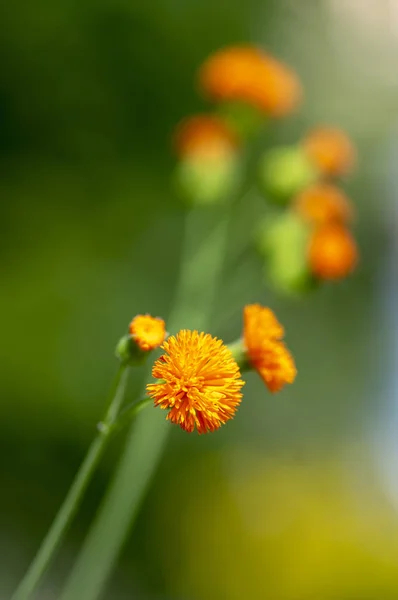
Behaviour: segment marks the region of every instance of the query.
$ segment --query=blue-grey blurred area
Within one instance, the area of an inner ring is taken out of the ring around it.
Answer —
[[[296,300],[272,294],[262,279],[262,267],[251,246],[253,228],[266,206],[249,194],[233,207],[228,255],[210,329],[229,343],[240,334],[242,305],[256,300],[272,307],[283,324],[300,373],[294,386],[272,397],[255,374],[249,374],[244,400],[236,418],[217,433],[199,437],[174,428],[162,464],[105,596],[110,599],[177,600],[386,600],[398,598],[398,320],[397,255],[398,73],[398,0],[257,0],[224,2],[169,0],[100,0],[23,2],[16,0],[0,9],[0,282],[1,348],[0,597],[7,599],[26,568],[56,512],[94,434],[116,366],[114,346],[138,311],[167,316],[172,304],[179,263],[184,209],[172,190],[171,175],[174,163],[169,141],[174,125],[185,115],[207,108],[195,89],[195,73],[203,58],[221,46],[241,42],[260,43],[299,72],[306,93],[301,113],[269,126],[264,145],[294,142],[312,125],[322,123],[343,126],[356,142],[360,159],[357,171],[345,186],[357,208],[355,231],[361,251],[361,263],[352,278]],[[122,446],[122,438],[111,445],[38,600],[55,600],[92,520]],[[133,377],[129,395],[138,387]]]

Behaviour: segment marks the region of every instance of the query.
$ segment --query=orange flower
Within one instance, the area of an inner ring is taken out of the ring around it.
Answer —
[[[235,135],[223,120],[215,116],[207,115],[197,115],[184,119],[177,128],[174,139],[176,151],[180,157],[194,156],[198,156],[214,158],[222,157],[229,155],[235,151],[238,144],[238,141]]]
[[[204,63],[199,72],[199,86],[210,99],[217,101],[233,101],[244,102],[254,106],[264,113],[276,117],[283,116],[293,111],[301,100],[302,92],[300,83],[294,72],[277,60],[255,47],[249,46],[240,46],[222,49],[210,56]]]
[[[358,259],[358,252],[356,244],[350,233],[344,226],[337,224],[330,224],[319,228],[314,232],[310,241],[309,250],[309,261],[312,272],[321,279],[325,279],[334,280],[344,278],[353,270],[357,263]]]
[[[258,339],[262,338],[266,330],[266,339],[281,340],[284,336],[284,329],[277,319],[272,310],[259,304],[254,304],[252,305],[247,305],[244,309],[244,332],[246,341],[253,340],[258,336]]]
[[[242,398],[241,389],[244,383],[240,378],[240,370],[230,351],[221,341],[208,334],[183,329],[175,336],[169,337],[162,347],[165,353],[155,362],[152,373],[154,377],[160,380],[156,383],[147,385],[147,392],[154,400],[156,405],[168,411],[167,419],[178,425],[187,432],[191,432],[196,428],[199,434],[214,431],[234,416]]]
[[[281,340],[284,334],[284,330],[271,310],[258,304],[246,306],[244,310],[244,343],[250,364],[255,368],[271,392],[279,391],[286,383],[294,383],[297,372],[293,358]]]
[[[138,346],[143,351],[149,351],[158,347],[162,344],[166,337],[165,322],[160,318],[155,318],[147,314],[148,315],[137,315],[131,322],[129,328],[130,334]]]
[[[332,185],[324,183],[318,183],[306,189],[297,196],[294,205],[296,212],[307,221],[314,224],[321,225],[332,222],[337,222],[344,223],[352,219],[353,215],[353,209],[349,200],[343,191]]]
[[[353,169],[356,158],[355,150],[351,141],[347,135],[342,131],[336,128],[326,127],[321,127],[312,131],[304,140],[304,147],[309,157],[323,174],[331,176],[337,176],[345,174],[349,172]]]

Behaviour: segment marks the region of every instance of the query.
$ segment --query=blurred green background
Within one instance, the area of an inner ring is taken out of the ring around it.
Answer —
[[[105,597],[155,599],[387,600],[398,597],[398,492],[396,428],[398,424],[396,223],[398,100],[398,0],[259,0],[222,2],[169,0],[154,1],[94,0],[25,3],[19,0],[0,8],[0,191],[1,349],[0,598],[8,598],[36,550],[76,472],[102,414],[107,390],[115,369],[114,347],[133,315],[141,311],[166,316],[170,311],[178,267],[184,209],[174,195],[169,179],[175,161],[169,148],[172,129],[182,117],[206,107],[195,91],[194,76],[201,61],[218,47],[237,42],[258,42],[294,68],[302,79],[307,99],[300,114],[270,127],[264,145],[295,142],[306,129],[319,122],[340,125],[350,133],[359,148],[360,166],[347,187],[358,209],[356,231],[363,259],[353,278],[296,301],[275,296],[262,281],[262,267],[249,245],[252,228],[265,208],[257,199],[244,199],[233,208],[229,255],[210,330],[228,342],[240,334],[242,305],[255,300],[271,306],[284,324],[300,372],[296,384],[272,398],[255,374],[250,374],[239,416],[216,434],[202,437],[173,428],[167,451]],[[122,439],[111,446],[44,587],[39,600],[55,599],[98,506],[122,444]]]

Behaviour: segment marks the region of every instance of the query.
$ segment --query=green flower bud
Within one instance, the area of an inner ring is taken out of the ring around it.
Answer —
[[[178,163],[175,174],[175,179],[178,190],[183,198],[190,204],[195,205],[210,205],[226,201],[238,184],[239,178],[239,165],[234,155],[223,154],[219,156],[212,156],[194,155],[184,158]]]
[[[289,257],[286,253],[281,255],[275,254],[265,266],[264,271],[265,278],[275,290],[285,295],[294,296],[300,296],[311,291],[317,287],[318,282],[302,262],[298,260],[294,260],[293,253]]]
[[[116,347],[115,353],[117,358],[124,364],[128,364],[132,366],[136,366],[144,363],[149,353],[141,349],[130,334],[127,334],[120,339]]]
[[[265,153],[260,160],[259,165],[259,185],[264,194],[273,202],[284,205],[293,197],[308,186],[316,182],[318,178],[318,172],[301,147],[297,146],[291,146],[276,149],[272,151]]]
[[[258,252],[265,258],[264,271],[266,278],[273,287],[283,293],[293,295],[301,294],[312,289],[314,285],[314,279],[308,267],[307,250],[310,233],[310,227],[291,211],[266,220],[261,224],[257,241]]]

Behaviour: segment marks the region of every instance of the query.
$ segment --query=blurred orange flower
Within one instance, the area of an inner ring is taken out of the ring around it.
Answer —
[[[258,304],[245,306],[244,313],[244,343],[250,363],[257,371],[271,392],[279,391],[286,384],[294,382],[297,372],[293,358],[281,340],[284,334],[284,330],[271,310]]]
[[[197,115],[184,119],[177,127],[174,138],[174,143],[177,154],[181,157],[198,156],[209,158],[219,158],[234,152],[238,145],[238,139],[234,133],[222,119],[215,116],[202,114],[204,115]]]
[[[293,205],[296,212],[307,221],[313,224],[320,225],[332,222],[337,222],[344,223],[353,219],[353,208],[348,198],[343,191],[333,185],[325,183],[318,183],[307,188],[296,197]]]
[[[351,171],[355,165],[356,157],[355,149],[350,139],[345,132],[339,129],[330,127],[319,127],[308,134],[304,140],[304,147],[307,154],[317,167],[324,175],[335,176],[343,175]]]
[[[129,328],[130,334],[140,349],[144,351],[150,351],[160,346],[165,339],[166,335],[165,322],[160,318],[155,318],[147,314],[148,315],[137,315],[131,322]]]
[[[295,73],[288,67],[271,56],[252,46],[233,46],[217,51],[206,60],[199,71],[199,86],[206,96],[215,101],[234,101],[243,102],[254,106],[266,114],[276,117],[280,117],[290,113],[296,108],[302,98],[302,90],[301,85]]]
[[[178,425],[187,432],[191,432],[196,428],[199,434],[214,431],[227,421],[233,417],[241,401],[242,395],[240,391],[244,384],[240,377],[240,370],[229,349],[218,339],[208,334],[183,329],[175,336],[169,337],[162,347],[165,352],[155,363],[151,374],[161,381],[147,385],[147,392],[154,400],[156,405],[168,411],[167,419]]]
[[[309,248],[309,261],[312,272],[318,277],[322,279],[335,280],[346,277],[355,267],[358,261],[358,251],[355,241],[350,233],[344,226],[337,224],[328,224],[315,230],[311,238]]]

